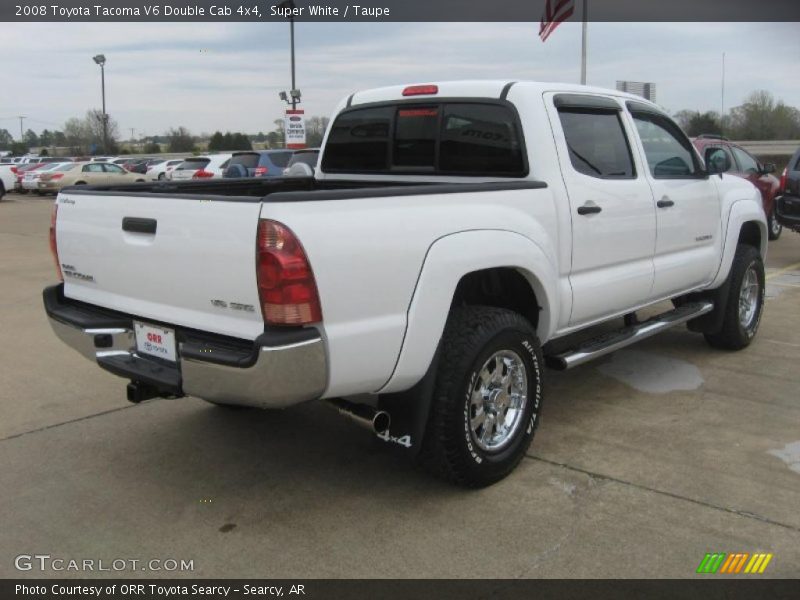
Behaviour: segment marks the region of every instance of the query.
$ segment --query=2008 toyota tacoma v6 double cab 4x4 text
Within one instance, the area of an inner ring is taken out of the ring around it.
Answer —
[[[757,331],[764,301],[764,259],[768,232],[758,190],[742,178],[710,173],[683,132],[656,105],[623,93],[584,86],[502,81],[469,81],[381,88],[353,94],[337,107],[314,177],[76,187],[61,191],[54,206],[50,240],[62,283],[44,290],[44,305],[56,335],[101,367],[128,380],[129,400],[192,395],[216,404],[274,408],[324,398],[355,418],[368,421],[382,440],[411,454],[440,476],[467,486],[487,485],[509,474],[529,447],[540,416],[544,366],[565,370],[681,323],[704,335],[712,346],[737,350],[747,346]],[[624,316],[626,326],[558,351],[554,339]],[[645,321],[635,319],[637,310],[671,298],[675,307]]]

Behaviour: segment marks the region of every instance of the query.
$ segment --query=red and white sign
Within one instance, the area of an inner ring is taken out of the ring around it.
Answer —
[[[177,360],[175,334],[174,330],[148,324],[135,321],[135,335],[137,350],[140,353],[146,354],[174,362]]]
[[[300,109],[287,109],[285,115],[285,130],[286,148],[293,149],[297,149],[306,148],[306,135],[304,117],[304,110]]]

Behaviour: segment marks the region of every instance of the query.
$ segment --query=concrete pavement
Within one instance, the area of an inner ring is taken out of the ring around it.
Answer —
[[[759,335],[751,348],[733,355],[708,348],[701,337],[679,329],[567,373],[549,372],[542,423],[529,455],[511,477],[487,490],[465,491],[437,482],[373,442],[368,435],[322,405],[312,404],[281,412],[225,411],[196,399],[158,400],[135,406],[126,403],[123,381],[107,374],[61,344],[50,331],[41,307],[40,290],[55,279],[47,239],[51,199],[11,195],[0,202],[0,447],[0,577],[85,576],[93,573],[16,571],[14,556],[40,552],[67,559],[193,559],[195,570],[177,575],[211,577],[692,577],[705,552],[770,552],[775,555],[764,576],[800,577],[800,393],[800,236],[789,232],[770,246],[768,303]],[[177,573],[124,570],[118,575],[158,577]]]

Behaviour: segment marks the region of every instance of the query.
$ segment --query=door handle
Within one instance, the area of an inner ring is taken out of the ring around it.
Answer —
[[[603,210],[601,207],[593,203],[587,203],[577,208],[577,213],[580,215],[586,215],[599,213]]]
[[[674,206],[675,202],[671,200],[665,197],[663,198],[657,202],[657,207],[662,208],[666,208]]]
[[[122,231],[150,234],[155,234],[157,229],[157,220],[153,219],[132,217],[124,217],[122,221]]]

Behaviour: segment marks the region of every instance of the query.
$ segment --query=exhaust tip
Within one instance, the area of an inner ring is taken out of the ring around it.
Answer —
[[[373,429],[376,434],[381,435],[388,433],[390,426],[391,422],[390,413],[383,411],[377,411],[372,421]]]

